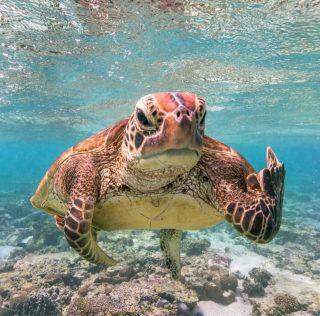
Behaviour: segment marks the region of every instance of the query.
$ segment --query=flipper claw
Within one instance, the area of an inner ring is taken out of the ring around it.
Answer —
[[[266,154],[266,159],[268,169],[276,167],[279,163],[278,159],[271,147],[267,147]]]
[[[272,187],[273,185],[273,189],[279,200],[282,200],[283,193],[284,187],[285,169],[283,163],[280,163],[277,157],[271,148],[272,147],[268,147],[267,150],[267,165],[270,172]]]

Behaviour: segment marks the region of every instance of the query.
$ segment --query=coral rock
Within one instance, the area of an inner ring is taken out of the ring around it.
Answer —
[[[188,239],[183,240],[182,249],[188,256],[195,256],[200,255],[206,251],[210,246],[211,245],[209,241],[205,239],[190,239],[186,238]]]
[[[263,286],[260,284],[256,283],[252,281],[248,278],[246,278],[243,282],[243,292],[247,294],[248,294],[249,297],[262,297],[265,295],[265,291]]]
[[[288,314],[299,311],[304,307],[300,304],[297,298],[293,296],[286,293],[280,293],[282,294],[277,294],[274,299],[276,306],[274,310],[274,315],[279,314]]]
[[[249,276],[255,281],[253,282],[260,284],[263,288],[267,287],[272,279],[272,275],[267,271],[263,269],[259,268],[254,268],[249,272]]]
[[[28,297],[21,297],[17,298],[11,302],[9,306],[3,313],[3,315],[17,315],[26,316],[30,315],[35,316],[44,316],[42,315],[50,316],[54,316],[61,315],[61,313],[56,306],[48,296],[44,294],[39,293]]]

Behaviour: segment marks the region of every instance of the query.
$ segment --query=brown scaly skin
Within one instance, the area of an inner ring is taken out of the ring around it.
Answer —
[[[277,159],[271,148],[267,148],[267,167],[257,173],[247,161],[233,149],[204,135],[206,109],[204,100],[192,93],[158,93],[145,96],[138,101],[135,111],[130,117],[82,142],[63,153],[46,174],[31,202],[35,206],[44,209],[55,216],[57,227],[63,230],[70,245],[83,257],[93,263],[112,265],[117,262],[106,255],[96,242],[96,228],[101,229],[105,226],[95,216],[95,207],[106,203],[116,197],[131,202],[137,198],[148,203],[148,197],[185,198],[189,197],[198,202],[191,205],[193,212],[182,209],[182,223],[170,221],[170,216],[160,226],[160,245],[165,257],[166,264],[174,278],[180,278],[180,245],[182,230],[192,226],[202,219],[196,214],[203,211],[203,206],[211,208],[206,222],[199,227],[206,227],[218,222],[224,217],[244,236],[258,243],[270,242],[278,231],[281,223],[285,172],[284,167]],[[128,225],[121,228],[149,228],[129,226],[136,218],[128,218]],[[162,205],[159,209],[163,214],[168,215]],[[119,229],[116,225],[109,229]],[[140,216],[137,211],[133,216]],[[157,203],[156,199],[150,203]],[[123,211],[119,205],[119,212]],[[181,212],[179,208],[174,212]]]
[[[271,241],[278,231],[281,225],[284,184],[285,170],[283,164],[279,163],[275,155],[269,146],[267,149],[267,168],[262,169],[258,174],[253,172],[249,174],[243,174],[243,177],[239,177],[238,171],[232,169],[233,163],[226,158],[220,161],[216,161],[203,154],[204,165],[208,174],[216,183],[214,186],[214,194],[219,205],[225,212],[225,219],[234,226],[237,230],[248,238],[258,243],[265,243]],[[220,177],[221,172],[226,175],[227,179]]]

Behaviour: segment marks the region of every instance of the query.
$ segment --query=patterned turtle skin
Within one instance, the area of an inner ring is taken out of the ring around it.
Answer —
[[[278,231],[281,223],[285,173],[284,165],[280,163],[271,148],[267,148],[266,158],[267,167],[258,172],[237,152],[228,146],[204,134],[206,110],[205,100],[192,93],[184,92],[166,92],[147,95],[139,100],[131,116],[81,142],[64,152],[54,163],[45,175],[31,200],[34,207],[43,209],[55,217],[57,226],[63,231],[69,244],[84,258],[93,263],[100,264],[113,265],[117,262],[105,253],[97,244],[97,230],[151,229],[160,230],[160,246],[163,252],[166,264],[173,278],[178,279],[180,275],[180,243],[183,230],[195,230],[212,226],[224,220],[230,223],[244,236],[257,243],[266,243],[272,240]]]

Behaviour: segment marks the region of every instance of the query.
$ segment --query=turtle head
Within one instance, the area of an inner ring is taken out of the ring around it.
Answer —
[[[172,181],[178,176],[188,171],[197,164],[201,156],[202,146],[202,138],[204,134],[204,130],[205,116],[206,112],[204,99],[196,96],[195,94],[185,92],[177,93],[164,92],[147,95],[138,100],[135,109],[128,122],[125,133],[122,146],[122,153],[126,160],[131,171],[137,173],[141,179],[146,179],[146,183],[149,178],[156,181],[160,187],[167,184]]]

